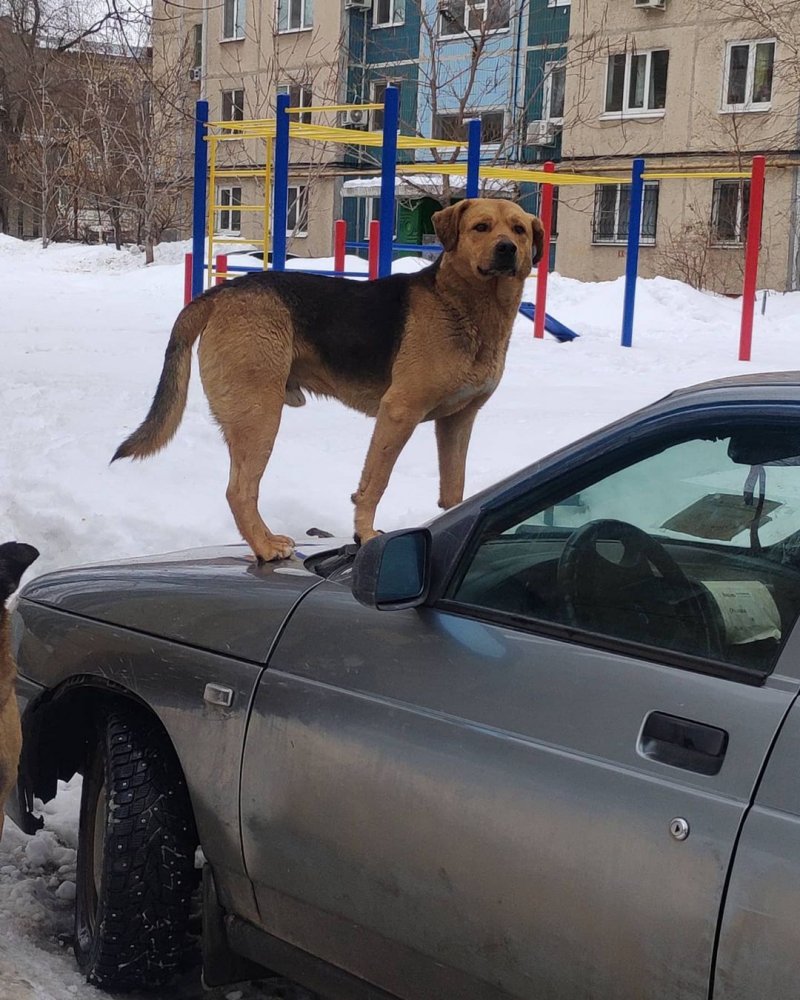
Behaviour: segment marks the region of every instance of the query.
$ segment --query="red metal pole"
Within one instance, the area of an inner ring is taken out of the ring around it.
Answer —
[[[369,280],[375,280],[378,276],[379,262],[380,224],[379,220],[371,220],[369,227],[369,248],[368,252],[369,270]]]
[[[334,271],[340,274],[344,272],[345,268],[346,237],[347,225],[345,220],[340,219],[335,221],[334,228]]]
[[[226,281],[227,277],[228,258],[226,254],[219,254],[216,258],[216,263],[215,270],[216,274],[215,279],[215,285],[221,285]]]
[[[544,231],[544,240],[541,260],[537,266],[536,297],[534,319],[534,337],[540,339],[544,338],[546,301],[551,235],[553,195],[553,184],[546,183],[542,185],[542,193],[540,201],[540,216]],[[548,161],[543,165],[544,172],[551,173],[555,172],[555,165],[552,161]]]
[[[193,261],[193,255],[190,253],[186,253],[184,261],[184,305],[187,305],[192,299],[192,283]]]
[[[749,204],[749,212],[746,241],[742,312],[739,348],[739,361],[747,361],[751,360],[751,350],[754,312],[761,236],[763,206],[765,183],[765,156],[754,156],[752,165]]]

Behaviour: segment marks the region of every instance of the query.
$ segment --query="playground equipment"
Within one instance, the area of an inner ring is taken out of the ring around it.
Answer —
[[[399,134],[398,88],[387,85],[383,103],[289,108],[289,95],[278,95],[276,118],[227,122],[209,122],[207,101],[199,101],[196,106],[192,257],[186,272],[187,295],[196,296],[204,289],[204,258],[208,260],[208,279],[216,281],[221,275],[262,269],[249,265],[214,265],[213,246],[223,244],[261,245],[263,269],[285,270],[289,167],[289,144],[291,138],[381,149],[379,220],[370,223],[369,278],[390,275],[393,249],[424,249],[392,243],[396,175],[419,172],[466,177],[465,197],[478,197],[481,178],[539,184],[540,188],[539,214],[545,231],[543,255],[537,271],[534,337],[543,337],[549,318],[545,312],[552,222],[553,187],[573,185],[631,184],[621,345],[632,346],[644,182],[648,180],[697,179],[737,179],[750,181],[750,205],[746,242],[739,360],[750,360],[765,177],[765,157],[754,156],[750,171],[646,171],[643,158],[634,159],[630,177],[556,172],[555,163],[544,163],[541,169],[480,165],[481,122],[469,121],[466,162],[397,164],[398,149],[461,149],[464,141],[440,141]],[[262,240],[215,236],[215,214],[232,206],[215,204],[217,179],[255,177],[264,183],[264,201],[258,205],[236,205],[238,212],[264,212]],[[290,120],[290,113],[330,113],[356,107],[364,110],[383,109],[382,132],[355,132],[338,127]],[[220,144],[262,139],[265,144],[265,167],[252,169],[217,167],[217,155]],[[364,277],[344,271],[344,252],[347,247],[361,248],[364,244],[346,244],[341,226],[337,231],[334,270],[314,273]]]

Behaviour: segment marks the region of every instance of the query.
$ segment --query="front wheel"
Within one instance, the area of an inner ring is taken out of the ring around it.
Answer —
[[[157,989],[168,983],[179,969],[185,949],[192,895],[197,881],[194,866],[196,836],[186,784],[171,747],[157,723],[135,709],[115,709],[103,714],[98,721],[97,736],[84,776],[80,809],[74,947],[78,964],[91,984],[107,990]]]

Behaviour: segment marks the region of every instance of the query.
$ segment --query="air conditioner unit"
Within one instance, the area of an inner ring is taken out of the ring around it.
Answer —
[[[368,125],[368,112],[364,109],[354,108],[339,112],[338,117],[338,125],[343,128],[360,129],[367,129]]]
[[[364,11],[369,10],[372,6],[372,0],[345,0],[345,5],[344,3],[345,10],[351,10]]]
[[[664,10],[666,6],[666,0],[633,0],[634,7],[644,9]]]
[[[202,69],[200,66],[189,69],[188,73],[188,77],[191,82],[197,82],[201,81],[202,75]]]
[[[537,146],[550,146],[555,144],[557,130],[556,125],[552,122],[547,120],[529,121],[526,131],[526,144]]]

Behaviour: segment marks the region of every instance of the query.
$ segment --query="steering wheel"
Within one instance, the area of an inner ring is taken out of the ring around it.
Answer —
[[[709,593],[701,585],[691,581],[663,545],[646,532],[632,524],[614,519],[598,519],[587,523],[573,532],[564,545],[557,568],[557,584],[568,624],[587,630],[720,659],[723,648],[721,623],[718,612]],[[608,542],[622,546],[621,558],[612,560],[600,554],[598,544]]]

